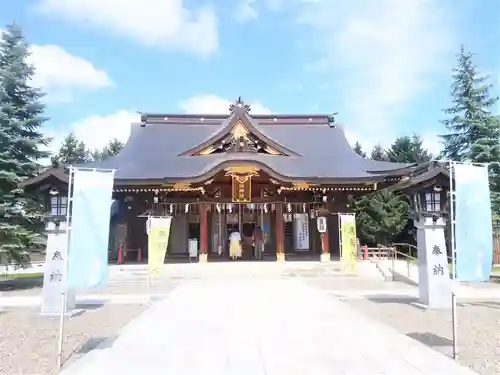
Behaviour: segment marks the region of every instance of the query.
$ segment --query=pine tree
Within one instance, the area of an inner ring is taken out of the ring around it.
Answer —
[[[432,159],[432,155],[422,146],[423,142],[422,138],[415,134],[411,136],[404,136],[396,138],[396,139],[386,151],[388,161],[399,163],[414,163],[421,164],[429,161]]]
[[[473,61],[473,54],[465,51],[463,45],[457,58],[457,66],[454,70],[453,77],[454,81],[451,90],[453,106],[444,111],[450,117],[442,121],[449,133],[441,136],[445,142],[442,157],[456,161],[466,161],[482,163],[490,163],[490,185],[493,216],[497,221],[500,217],[500,151],[499,147],[500,135],[500,120],[490,112],[499,99],[491,94],[492,86],[488,76],[481,75]]]
[[[371,155],[371,159],[381,161],[387,161],[387,156],[385,151],[380,144],[376,144],[372,150]]]
[[[48,153],[39,148],[48,144],[48,139],[44,138],[41,129],[46,119],[43,115],[44,107],[40,100],[43,95],[42,91],[29,85],[34,73],[34,68],[26,62],[29,54],[29,47],[19,27],[15,25],[8,25],[0,38],[0,201],[0,251],[9,258],[20,262],[26,260],[22,252],[40,248],[43,242],[43,237],[41,233],[43,213],[43,205],[33,196],[26,193],[19,188],[20,182],[36,175],[40,168],[39,160],[48,157]]]
[[[483,120],[482,126],[476,128],[475,139],[466,155],[466,159],[478,163],[489,163],[489,177],[491,197],[491,202],[493,219],[496,224],[500,221],[500,117],[490,116]]]
[[[74,133],[69,133],[64,139],[57,154],[51,158],[52,165],[55,167],[62,165],[70,165],[81,164],[90,161],[90,153],[87,149],[85,145],[82,141],[78,141]]]
[[[492,115],[490,109],[494,106],[498,99],[490,94],[492,86],[488,81],[489,77],[480,75],[473,61],[473,54],[465,51],[463,45],[457,57],[457,66],[454,70],[453,75],[453,82],[451,88],[451,94],[453,106],[443,111],[450,117],[442,121],[449,133],[440,135],[444,142],[444,149],[442,153],[443,158],[455,161],[462,161],[467,160],[470,155],[469,152],[472,146],[480,137],[484,136],[484,131],[481,130]]]
[[[366,158],[367,155],[366,154],[363,150],[361,145],[358,140],[357,142],[356,140],[355,146],[354,144],[353,150],[359,155]]]
[[[109,143],[101,150],[96,150],[92,153],[92,157],[94,161],[101,160],[105,160],[112,156],[117,155],[122,149],[124,145],[123,142],[119,141],[118,139],[114,138],[113,140],[109,141]]]

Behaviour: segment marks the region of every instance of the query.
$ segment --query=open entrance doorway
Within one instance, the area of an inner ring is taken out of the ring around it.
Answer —
[[[242,255],[240,260],[259,260],[263,259],[264,242],[259,240],[259,233],[262,233],[262,229],[269,220],[268,217],[269,213],[264,209],[264,205],[258,204],[231,204],[229,209],[224,210],[214,213],[212,229],[213,237],[213,242],[212,249],[219,253],[218,258],[222,260],[229,259],[229,236],[234,231],[238,231],[241,236]],[[258,240],[254,242],[254,234]]]

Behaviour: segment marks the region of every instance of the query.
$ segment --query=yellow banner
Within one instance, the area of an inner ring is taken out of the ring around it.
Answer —
[[[355,215],[340,215],[339,218],[340,222],[341,250],[341,261],[345,271],[352,273],[356,273],[357,252],[356,245],[356,234]]]
[[[171,217],[166,218],[149,218],[147,224],[149,233],[148,238],[148,271],[150,276],[158,275],[162,269],[165,259],[166,252],[168,244],[171,222]]]

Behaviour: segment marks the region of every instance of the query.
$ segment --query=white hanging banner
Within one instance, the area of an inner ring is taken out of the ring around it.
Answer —
[[[295,245],[295,249],[298,251],[305,251],[309,250],[309,217],[307,213],[296,213],[293,218],[294,222],[293,222]]]

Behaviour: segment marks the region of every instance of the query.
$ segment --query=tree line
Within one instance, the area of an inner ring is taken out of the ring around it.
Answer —
[[[49,119],[45,115],[45,107],[41,100],[44,95],[42,89],[31,86],[35,71],[33,66],[28,62],[29,46],[20,28],[16,25],[7,25],[0,38],[0,254],[6,254],[8,258],[20,261],[22,251],[43,248],[43,219],[45,211],[41,197],[19,188],[21,182],[40,173],[42,161],[51,158],[52,166],[57,166],[104,159],[119,152],[123,145],[115,139],[100,151],[91,150],[71,132],[65,139],[54,156],[45,150],[51,140],[44,135],[45,125]],[[451,97],[451,106],[444,111],[442,122],[446,131],[442,135],[443,151],[434,157],[459,161],[490,163],[490,179],[492,210],[496,221],[500,216],[500,119],[492,110],[499,99],[492,94],[491,78],[481,75],[474,62],[474,56],[462,47],[457,56],[457,65],[452,74]],[[399,238],[412,241],[413,224],[409,219],[410,207],[408,198],[403,195],[381,191],[354,201],[357,218],[358,233],[362,243],[373,244],[386,244]],[[415,135],[398,137],[387,149],[376,144],[368,156],[358,142],[352,147],[363,157],[402,163],[421,163],[429,160],[433,157],[422,145],[422,139]]]
[[[96,149],[92,150],[86,146],[84,142],[77,139],[74,133],[70,132],[63,140],[56,154],[51,157],[51,163],[52,167],[60,167],[66,165],[75,165],[95,161],[104,160],[120,152],[124,145],[122,142],[115,138],[110,141],[101,149]]]

